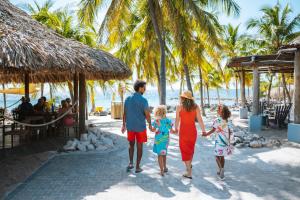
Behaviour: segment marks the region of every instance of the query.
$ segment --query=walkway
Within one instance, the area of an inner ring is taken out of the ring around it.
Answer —
[[[181,177],[184,167],[181,162],[178,146],[178,136],[172,136],[168,157],[169,173],[164,177],[158,176],[158,167],[156,163],[156,158],[152,153],[152,137],[144,149],[143,167],[145,171],[139,174],[125,172],[128,157],[125,137],[120,138],[120,149],[110,153],[81,153],[63,154],[55,157],[40,169],[23,184],[10,194],[6,199],[35,200],[47,199],[52,200],[69,199],[76,200],[85,199],[89,200],[102,199],[108,200],[159,199],[202,199],[206,200],[213,199],[242,199],[249,200],[264,199],[287,200],[300,199],[300,192],[299,188],[300,182],[300,146],[285,145],[279,149],[270,149],[266,148],[258,149],[236,149],[235,154],[226,162],[226,181],[221,181],[216,178],[216,167],[213,155],[213,148],[212,141],[199,137],[197,144],[195,157],[193,165],[193,180],[186,180]]]

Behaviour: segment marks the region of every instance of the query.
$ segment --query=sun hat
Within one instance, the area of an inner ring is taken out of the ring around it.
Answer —
[[[194,100],[193,96],[191,91],[188,90],[183,92],[182,93],[180,96],[180,97],[192,100]]]

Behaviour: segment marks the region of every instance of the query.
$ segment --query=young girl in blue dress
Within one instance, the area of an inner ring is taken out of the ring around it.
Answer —
[[[155,132],[155,137],[154,141],[153,152],[157,154],[158,156],[158,162],[160,169],[160,175],[163,176],[165,175],[163,174],[168,172],[168,169],[166,165],[166,160],[167,152],[169,141],[169,132],[174,133],[174,131],[172,128],[173,125],[171,120],[166,117],[166,107],[161,105],[157,107],[154,111],[154,116],[155,120],[152,123],[152,132]]]

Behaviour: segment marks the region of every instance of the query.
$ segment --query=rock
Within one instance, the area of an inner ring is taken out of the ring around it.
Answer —
[[[262,146],[262,142],[258,140],[253,140],[255,141],[251,141],[249,145],[249,147],[254,148],[261,148]]]
[[[241,137],[245,136],[246,134],[242,131],[237,131],[239,132],[234,132],[234,136]]]
[[[95,150],[95,148],[93,144],[90,144],[86,146],[87,150]]]
[[[80,142],[81,141],[87,141],[88,140],[88,136],[87,138],[88,134],[84,133],[85,134],[81,134]]]
[[[98,151],[104,151],[108,149],[108,147],[100,145],[101,146],[97,146],[96,149]]]
[[[79,142],[77,146],[77,149],[81,151],[84,151],[85,153],[86,149],[86,145],[81,142]]]
[[[273,139],[268,141],[267,141],[265,146],[267,147],[271,147],[270,148],[275,146],[276,147],[280,147],[281,146],[281,142],[279,140]]]
[[[77,150],[76,149],[76,148],[78,144],[79,141],[76,139],[72,140],[69,140],[66,145],[63,146],[63,149],[69,151]]]
[[[236,144],[243,143],[244,139],[242,137],[238,136],[234,136],[234,144]]]
[[[87,138],[89,142],[94,144],[95,142],[96,144],[97,139],[98,139],[96,135],[90,132],[87,137]]]
[[[239,143],[234,146],[237,148],[242,148],[246,146],[245,143]]]
[[[114,145],[112,139],[111,139],[107,137],[103,137],[102,140],[105,146],[109,147],[113,147]]]

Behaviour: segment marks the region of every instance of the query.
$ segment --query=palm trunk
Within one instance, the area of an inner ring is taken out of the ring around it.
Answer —
[[[236,81],[235,85],[236,89],[235,87],[236,99],[236,105],[238,105],[239,101],[238,97],[239,99],[238,94],[238,78],[236,77],[235,81]]]
[[[200,85],[200,97],[201,103],[200,101],[201,105],[202,115],[205,116],[206,116],[204,106],[203,91],[203,84],[202,71],[200,66],[198,66],[199,73]]]
[[[207,83],[206,86],[207,94],[208,104],[209,108],[210,106],[210,100],[209,91],[209,87]]]
[[[44,83],[41,83],[41,97],[44,96]]]
[[[181,73],[180,85],[179,96],[181,94],[184,89],[184,79],[182,74]]]
[[[219,88],[218,87],[216,88],[217,92],[218,102],[220,105],[220,99]]]
[[[53,91],[52,86],[49,82],[49,88],[50,98],[52,101],[53,97]]]
[[[69,80],[67,83],[70,95],[72,102],[74,102],[74,95],[73,86],[71,82]]]
[[[6,93],[3,93],[3,105],[5,111],[6,108]],[[5,90],[5,84],[2,84],[2,89]]]
[[[161,67],[160,65],[160,84],[161,88],[160,95],[160,104],[165,105],[166,105],[166,79],[165,52],[165,48],[164,31],[162,26],[162,30],[160,30],[156,16],[155,11],[155,4],[154,0],[148,0],[149,7],[151,19],[154,29],[159,41],[161,57],[160,60]],[[163,21],[163,19],[160,20]]]
[[[271,104],[270,103],[271,89],[272,88],[273,74],[272,74],[270,79],[270,83],[268,88],[267,101],[267,105]]]
[[[161,93],[160,94],[161,91],[160,76],[159,71],[159,67],[156,61],[156,59],[154,62],[155,72],[157,80],[158,91],[159,97],[160,99]]]
[[[282,73],[283,88],[284,88],[285,93],[288,98],[288,103],[291,103],[291,98],[289,92],[287,88],[285,77],[284,73]]]
[[[188,64],[184,64],[184,70],[187,86],[188,90],[192,92],[193,95],[193,91],[191,82],[189,69],[187,65]]]

